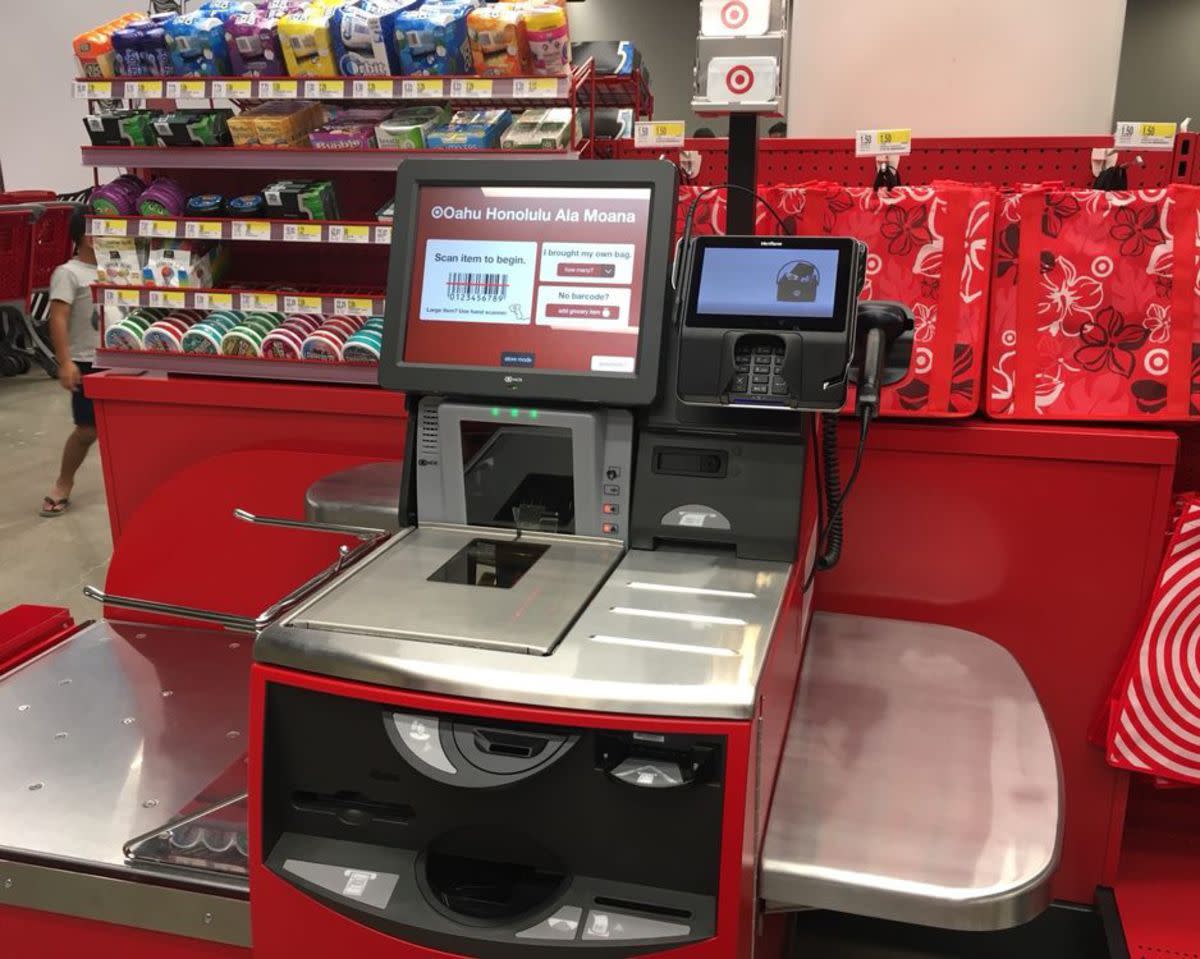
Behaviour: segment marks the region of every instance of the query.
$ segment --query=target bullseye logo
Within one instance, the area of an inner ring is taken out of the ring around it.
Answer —
[[[753,87],[755,79],[754,72],[747,66],[743,64],[737,64],[729,69],[726,74],[725,81],[727,88],[732,94],[740,96],[745,94]]]
[[[720,18],[723,25],[732,30],[736,30],[744,26],[749,17],[749,11],[744,0],[729,0],[723,6],[720,13]]]

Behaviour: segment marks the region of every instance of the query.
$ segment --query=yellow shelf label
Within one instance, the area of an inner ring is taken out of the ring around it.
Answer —
[[[322,226],[318,223],[288,223],[283,226],[283,239],[288,242],[322,242]]]
[[[194,308],[201,310],[231,310],[233,306],[233,293],[198,292],[193,295]]]
[[[127,235],[128,225],[127,221],[123,219],[94,219],[92,222],[91,235],[103,237],[123,237]]]
[[[559,79],[554,77],[543,77],[539,78],[518,78],[514,80],[514,95],[518,97],[539,98],[556,98],[559,94]]]
[[[445,82],[440,79],[412,79],[402,81],[402,97],[406,99],[443,99],[445,95]]]
[[[1114,139],[1114,146],[1119,149],[1173,150],[1178,127],[1176,123],[1162,122],[1122,121],[1117,123]]]
[[[305,97],[316,99],[339,99],[345,97],[345,82],[339,79],[322,79],[305,81]]]
[[[186,307],[186,293],[181,290],[150,290],[149,295],[149,303],[150,307],[180,309]]]
[[[370,243],[370,228],[365,226],[330,225],[329,230],[329,242],[334,243],[359,243],[363,244]]]
[[[166,84],[166,98],[171,99],[207,99],[206,83],[202,80],[168,80]]]
[[[219,240],[223,238],[223,224],[215,221],[188,221],[185,225],[185,238],[192,239]]]
[[[912,132],[910,128],[892,128],[875,130],[859,130],[856,134],[856,156],[910,155],[912,146]]]
[[[163,97],[163,85],[162,81],[124,80],[123,98],[127,99],[159,99]]]
[[[339,297],[334,300],[334,312],[338,314],[364,316],[374,315],[373,301],[369,298]]]
[[[640,121],[635,124],[635,146],[639,148],[649,147],[654,148],[677,148],[683,145],[686,134],[686,127],[684,121]]]
[[[394,84],[391,79],[361,79],[353,81],[353,97],[360,99],[391,99],[395,97]]]
[[[267,99],[273,98],[280,99],[295,99],[298,95],[298,80],[259,80],[259,96]]]
[[[175,238],[177,234],[177,226],[176,221],[152,219],[139,221],[139,236],[154,238]]]
[[[466,78],[453,80],[451,86],[451,96],[457,98],[489,98],[493,97],[494,84],[491,79],[476,79]]]
[[[253,83],[249,80],[213,80],[212,85],[213,98],[238,99],[250,99],[253,94]]]
[[[231,239],[240,240],[267,241],[271,239],[271,223],[262,221],[244,221],[234,220],[231,225]]]
[[[323,305],[322,298],[318,296],[294,295],[284,295],[283,300],[284,305],[283,312],[290,313],[321,314]]]
[[[113,84],[109,81],[87,81],[76,84],[76,96],[80,98],[95,99],[113,99]]]
[[[279,303],[279,296],[273,293],[245,292],[239,295],[239,308],[244,311],[263,311],[274,312],[278,311]]]
[[[128,307],[138,307],[141,303],[141,291],[134,289],[105,290],[105,306]]]

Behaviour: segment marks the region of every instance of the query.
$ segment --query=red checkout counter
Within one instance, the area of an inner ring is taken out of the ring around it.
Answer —
[[[809,411],[841,407],[824,370],[849,363],[853,337],[835,321],[855,282],[853,241],[800,251],[807,260],[829,255],[832,298],[777,321],[737,319],[704,293],[703,277],[727,252],[709,250],[682,282],[696,297],[660,337],[655,303],[664,302],[674,174],[656,164],[612,164],[580,183],[574,164],[541,163],[536,185],[521,164],[471,164],[476,181],[414,161],[399,176],[411,222],[397,225],[382,383],[409,394],[404,417],[386,392],[368,412],[353,391],[323,391],[355,425],[312,452],[301,436],[215,446],[130,479],[106,461],[118,548],[104,594],[106,619],[76,629],[55,612],[17,611],[0,619],[9,652],[0,688],[0,940],[49,955],[283,956],[337,950],[370,957],[786,956],[785,914],[815,908],[957,930],[1003,930],[1036,917],[1050,903],[1064,853],[1064,777],[1083,777],[1073,741],[1060,757],[1061,702],[1044,707],[999,614],[1000,641],[941,622],[994,603],[996,586],[935,568],[976,552],[949,540],[935,557],[930,532],[899,541],[873,512],[888,502],[905,517],[927,491],[870,467],[876,453],[898,467],[922,442],[890,429],[875,433],[848,517],[846,564],[828,575],[830,612],[813,612],[819,517],[807,438]],[[942,457],[1036,473],[1052,491],[1062,462],[1111,474],[1156,510],[1173,449],[1143,437],[1143,457],[1118,477],[1097,451],[1059,442],[1042,465],[983,426],[948,431]],[[579,287],[555,281],[554,256],[603,263],[589,292],[619,315],[620,334],[592,317],[480,330],[517,302],[570,304]],[[444,334],[455,262],[479,242],[509,260],[513,289],[471,302],[471,336]],[[221,405],[209,383],[108,376],[96,384],[106,450],[130,439],[112,428],[133,394],[163,391],[213,417]],[[922,562],[942,584],[894,596],[929,615],[890,619],[883,591],[918,579]],[[593,227],[554,232],[523,210],[574,211]],[[1075,888],[1095,887],[1107,866],[1070,852]],[[994,529],[990,558],[1007,571],[1016,557],[1014,531]],[[854,572],[875,561],[893,564],[873,601]],[[371,442],[394,443],[398,420],[408,424],[403,461]],[[1075,523],[1074,510],[1045,506],[1050,531]],[[445,210],[496,210],[487,229]],[[737,385],[767,375],[769,401]],[[969,494],[946,508],[981,516]],[[280,390],[276,415],[305,397]],[[577,346],[602,332],[603,348]]]

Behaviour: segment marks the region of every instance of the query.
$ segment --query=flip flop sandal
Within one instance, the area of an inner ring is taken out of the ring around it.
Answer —
[[[53,518],[63,515],[69,507],[69,498],[64,498],[55,500],[47,496],[43,500],[43,506],[39,513],[42,518]]]

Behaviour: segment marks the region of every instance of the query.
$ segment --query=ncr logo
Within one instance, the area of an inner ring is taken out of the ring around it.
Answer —
[[[504,376],[504,383],[508,385],[516,385],[524,383],[524,377],[509,375]]]

